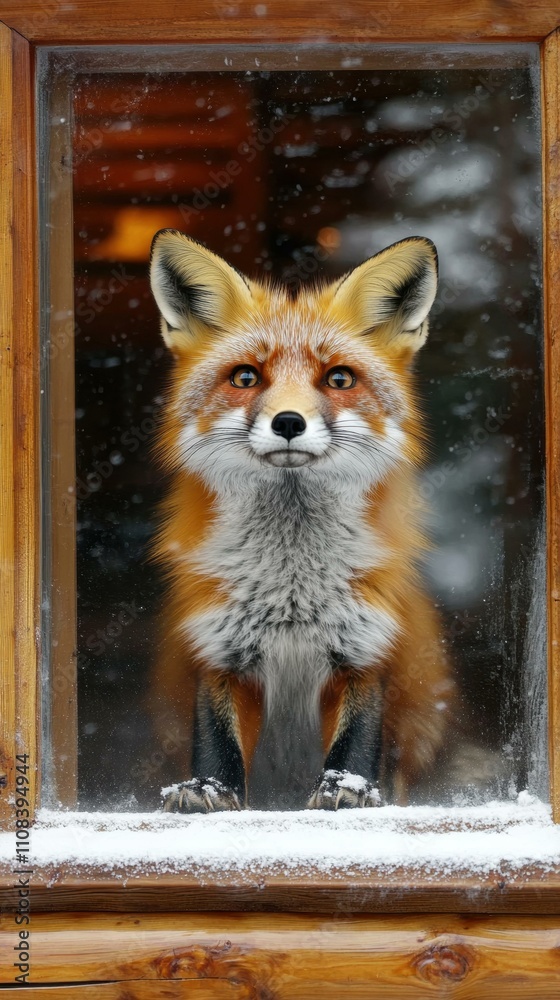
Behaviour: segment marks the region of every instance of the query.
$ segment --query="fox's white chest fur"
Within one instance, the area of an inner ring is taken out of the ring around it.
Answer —
[[[337,659],[361,668],[373,664],[386,654],[397,632],[397,624],[387,613],[354,596],[350,582],[357,573],[380,564],[384,557],[372,529],[365,525],[362,514],[363,502],[356,496],[341,497],[317,477],[304,478],[287,471],[272,481],[249,479],[239,494],[222,499],[211,535],[195,555],[201,572],[221,579],[225,603],[185,621],[185,629],[210,666],[255,674],[263,685],[269,712],[289,702],[292,713],[315,711],[319,693]]]

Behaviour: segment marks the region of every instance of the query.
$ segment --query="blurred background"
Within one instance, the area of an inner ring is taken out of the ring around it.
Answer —
[[[79,802],[83,808],[153,808],[166,767],[166,751],[153,742],[144,703],[149,667],[155,655],[161,582],[147,558],[157,502],[166,486],[151,456],[169,368],[147,279],[150,241],[157,229],[172,226],[196,237],[250,276],[268,273],[294,291],[319,278],[332,279],[396,240],[421,234],[435,241],[440,255],[440,287],[432,315],[430,339],[418,362],[419,388],[431,440],[430,462],[419,486],[427,502],[435,545],[425,573],[443,617],[462,692],[456,737],[464,749],[425,800],[469,802],[511,797],[528,785],[539,793],[545,788],[544,685],[544,441],[541,301],[539,112],[529,69],[361,70],[356,59],[352,68],[318,72],[106,73],[77,75],[74,93],[74,179],[78,550],[78,616]]]

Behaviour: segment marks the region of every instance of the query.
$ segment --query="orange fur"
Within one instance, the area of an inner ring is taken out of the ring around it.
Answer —
[[[250,770],[251,765],[259,737],[263,714],[262,693],[257,683],[250,679],[243,679],[234,676],[231,680],[231,697],[236,719],[236,732],[242,751],[246,772]]]
[[[227,280],[212,254],[200,247],[199,260],[190,245],[182,273],[188,281],[196,262],[196,285],[221,288],[215,303],[205,299],[199,313],[178,330],[176,313],[169,307],[164,335],[175,356],[175,367],[170,384],[165,422],[158,446],[163,467],[173,475],[172,486],[162,508],[162,523],[154,553],[169,577],[169,600],[164,610],[162,633],[168,639],[154,672],[151,698],[159,704],[173,704],[175,712],[191,726],[197,677],[202,669],[209,684],[223,683],[211,678],[202,651],[196,650],[185,633],[185,621],[228,600],[228,580],[202,572],[193,557],[216,528],[216,493],[195,473],[185,471],[181,439],[185,421],[185,393],[189,394],[189,418],[196,420],[196,433],[203,436],[237,407],[244,407],[247,418],[296,410],[308,423],[318,411],[332,423],[344,412],[357,415],[375,436],[390,438],[389,423],[399,421],[391,440],[399,459],[367,490],[362,518],[382,546],[383,557],[375,568],[355,572],[349,584],[356,599],[386,613],[398,624],[398,633],[388,653],[350,682],[347,674],[339,673],[324,685],[321,697],[322,728],[325,751],[333,744],[350,699],[366,699],[373,689],[383,691],[383,729],[386,751],[392,750],[396,796],[404,802],[408,787],[433,763],[443,737],[453,693],[453,681],[440,634],[439,622],[418,575],[417,563],[427,547],[415,476],[424,459],[423,425],[416,403],[410,361],[427,332],[423,318],[416,330],[414,309],[388,312],[392,277],[402,283],[426,250],[421,246],[396,244],[376,266],[367,262],[335,285],[304,292],[293,302],[285,292],[234,277]],[[257,683],[230,676],[230,694],[238,739],[248,768],[257,742],[262,716],[262,694]],[[342,391],[325,384],[326,373],[337,366],[350,367],[357,377],[356,390]],[[250,365],[260,373],[259,385],[240,390],[231,384],[230,374],[237,365]],[[178,237],[162,236],[172,249],[174,268],[182,258]],[[162,291],[157,301],[166,317],[164,298]]]

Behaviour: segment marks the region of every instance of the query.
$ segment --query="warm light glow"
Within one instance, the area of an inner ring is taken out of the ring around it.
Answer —
[[[341,240],[340,231],[334,227],[324,227],[319,230],[316,239],[318,244],[329,251],[333,251],[340,246]]]
[[[177,226],[177,209],[134,207],[129,206],[120,209],[115,213],[113,231],[107,238],[95,245],[91,245],[88,255],[90,259],[116,259],[124,261],[147,261],[149,257],[151,242],[156,231],[163,228],[173,228]]]

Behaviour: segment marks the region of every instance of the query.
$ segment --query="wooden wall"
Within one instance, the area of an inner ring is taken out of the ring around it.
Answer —
[[[235,1000],[330,1000],[444,997],[448,1000],[556,1000],[560,993],[560,923],[556,918],[430,916],[342,917],[279,914],[133,915],[67,914],[32,916],[30,927],[30,959],[32,983],[51,984],[48,988],[19,987],[22,996],[45,998],[83,997],[98,1000],[146,1000],[150,998],[231,998]],[[18,971],[13,966],[18,930],[11,915],[0,921],[0,982],[10,985]]]

